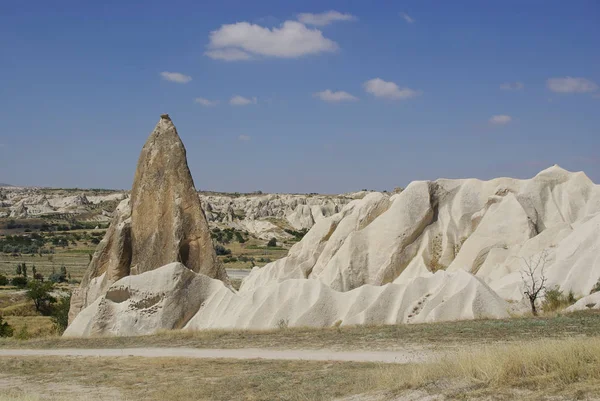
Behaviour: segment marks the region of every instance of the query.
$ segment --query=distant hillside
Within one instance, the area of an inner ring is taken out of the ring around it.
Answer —
[[[0,187],[12,187],[13,185],[8,184],[0,183]]]

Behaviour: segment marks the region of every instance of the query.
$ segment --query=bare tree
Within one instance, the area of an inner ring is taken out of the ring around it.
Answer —
[[[523,284],[523,291],[529,300],[534,317],[538,315],[536,304],[536,300],[541,296],[543,291],[546,289],[545,285],[547,281],[545,274],[545,269],[548,262],[548,252],[545,250],[536,256],[532,256],[527,259],[523,257],[524,267],[521,271],[521,276]]]

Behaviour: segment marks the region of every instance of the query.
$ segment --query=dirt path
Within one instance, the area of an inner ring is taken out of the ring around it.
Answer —
[[[96,357],[119,357],[123,356],[146,357],[202,358],[253,359],[285,360],[336,361],[400,363],[423,362],[434,358],[436,353],[417,350],[387,351],[348,351],[342,352],[323,350],[280,350],[258,349],[206,349],[184,348],[127,348],[123,349],[0,349],[0,357],[10,356],[14,357],[29,356],[61,356]]]

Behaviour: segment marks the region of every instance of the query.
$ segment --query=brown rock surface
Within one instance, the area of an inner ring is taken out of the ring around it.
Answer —
[[[69,321],[73,320],[77,314],[105,292],[111,284],[124,277],[149,271],[173,262],[180,262],[191,270],[228,283],[228,278],[225,270],[216,257],[208,225],[187,164],[186,151],[174,125],[168,115],[163,115],[143,147],[138,163],[130,199],[125,200],[119,205],[112,223],[94,255],[79,289],[73,292]]]

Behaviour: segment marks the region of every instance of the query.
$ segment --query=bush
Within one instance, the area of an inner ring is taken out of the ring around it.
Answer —
[[[560,290],[558,286],[555,287],[546,291],[544,300],[542,306],[544,312],[550,312],[564,309],[569,306],[577,302],[572,291],[571,291],[565,296]]]
[[[277,242],[276,238],[271,238],[267,244],[267,247],[275,247],[277,246]]]
[[[56,273],[56,272],[49,275],[48,280],[53,283],[60,283],[67,282],[67,278],[61,273]]]
[[[26,287],[28,282],[27,278],[20,276],[16,276],[18,277],[13,277],[11,280],[11,285],[15,286],[16,287],[22,288]]]
[[[590,293],[590,294],[598,292],[600,292],[600,280],[599,280],[592,289]]]
[[[58,333],[61,334],[65,331],[68,325],[68,317],[70,306],[71,296],[70,292],[67,296],[61,297],[57,303],[53,308],[51,318],[53,322]]]
[[[219,244],[218,243],[215,247],[216,256],[217,255],[229,255],[233,252],[231,250]]]
[[[56,299],[50,294],[53,289],[53,282],[42,282],[34,280],[28,283],[27,297],[33,301],[36,309],[38,312],[44,315],[49,315],[52,311],[52,305],[56,303]]]
[[[239,243],[245,243],[246,241],[241,234],[241,233],[236,231],[235,233],[236,239]]]
[[[1,315],[0,318],[0,337],[12,337],[14,332],[13,328],[7,322],[3,322],[3,319]]]
[[[9,284],[9,281],[7,277],[1,274],[0,275],[0,286],[5,286]]]

